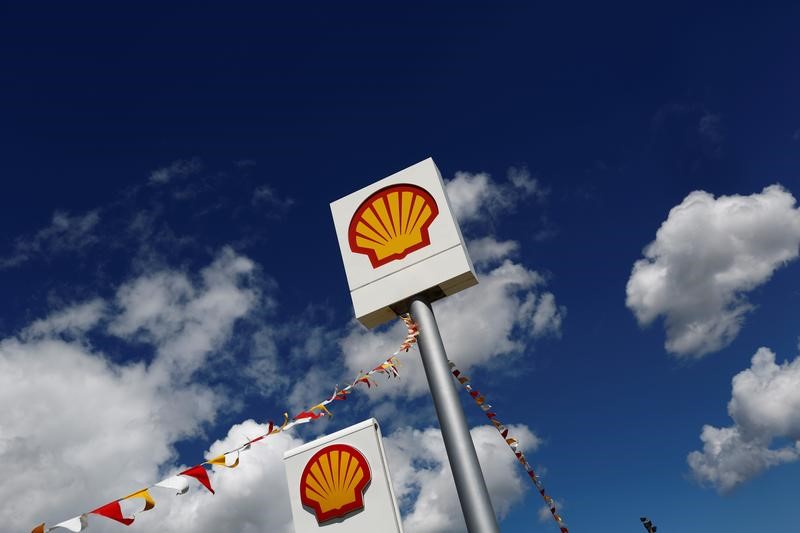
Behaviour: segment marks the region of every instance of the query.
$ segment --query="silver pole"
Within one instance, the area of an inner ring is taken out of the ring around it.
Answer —
[[[418,345],[433,399],[462,510],[469,533],[500,533],[475,450],[458,396],[452,380],[447,357],[433,311],[429,303],[420,296],[415,296],[410,305],[410,312],[419,328]]]

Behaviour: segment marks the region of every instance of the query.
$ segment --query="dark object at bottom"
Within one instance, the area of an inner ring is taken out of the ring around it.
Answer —
[[[657,529],[657,527],[653,524],[651,520],[646,517],[640,517],[640,519],[642,523],[646,530],[650,533],[656,533]]]

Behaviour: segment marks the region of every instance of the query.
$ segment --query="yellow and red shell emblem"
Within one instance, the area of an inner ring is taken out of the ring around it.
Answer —
[[[429,227],[439,212],[436,202],[428,191],[420,187],[409,184],[399,184],[384,188],[372,194],[359,206],[351,220],[348,235],[350,247],[353,252],[367,255],[373,267],[376,268],[394,260],[403,259],[410,253],[430,245]]]
[[[351,512],[363,509],[363,492],[372,478],[368,462],[361,452],[351,446],[344,444],[333,444],[322,449],[313,455],[306,465],[300,479],[301,502],[305,506],[313,510],[319,524],[333,519],[343,517]]]

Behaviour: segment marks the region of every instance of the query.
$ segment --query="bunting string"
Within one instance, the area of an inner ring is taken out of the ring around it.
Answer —
[[[74,532],[79,532],[88,528],[88,515],[99,515],[128,526],[134,522],[136,514],[154,509],[156,503],[151,493],[151,489],[156,488],[175,490],[177,495],[184,495],[189,489],[188,478],[192,478],[210,492],[214,494],[206,465],[232,469],[238,467],[240,454],[251,449],[252,445],[268,437],[323,417],[332,417],[333,414],[328,407],[333,402],[345,400],[359,384],[365,384],[368,389],[378,385],[374,378],[378,374],[384,374],[389,379],[399,377],[400,362],[397,356],[402,352],[407,352],[417,343],[418,327],[407,313],[399,317],[407,326],[407,334],[400,347],[385,360],[374,368],[366,372],[362,370],[351,383],[341,389],[337,384],[331,396],[290,418],[285,411],[280,427],[269,420],[267,432],[250,439],[239,447],[219,455],[117,500],[112,501],[100,507],[49,527],[42,523],[32,529],[32,533],[46,533],[61,528]]]
[[[563,519],[557,511],[555,501],[546,491],[544,486],[532,467],[527,461],[522,451],[520,451],[517,439],[509,435],[509,430],[498,418],[491,405],[487,401],[486,397],[470,385],[470,378],[461,372],[452,361],[448,361],[452,373],[500,434],[514,454],[542,497],[559,527],[561,533],[570,533]]]

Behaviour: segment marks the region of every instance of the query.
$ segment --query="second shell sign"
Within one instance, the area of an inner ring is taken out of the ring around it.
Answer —
[[[374,327],[406,311],[404,300],[421,293],[434,300],[451,294],[478,283],[459,228],[450,208],[441,177],[433,160],[429,158],[332,203],[331,208],[356,316],[367,327]]]
[[[368,420],[285,452],[284,459],[295,533],[335,532],[360,533],[403,533],[402,525],[390,477],[379,426],[375,419]]]

